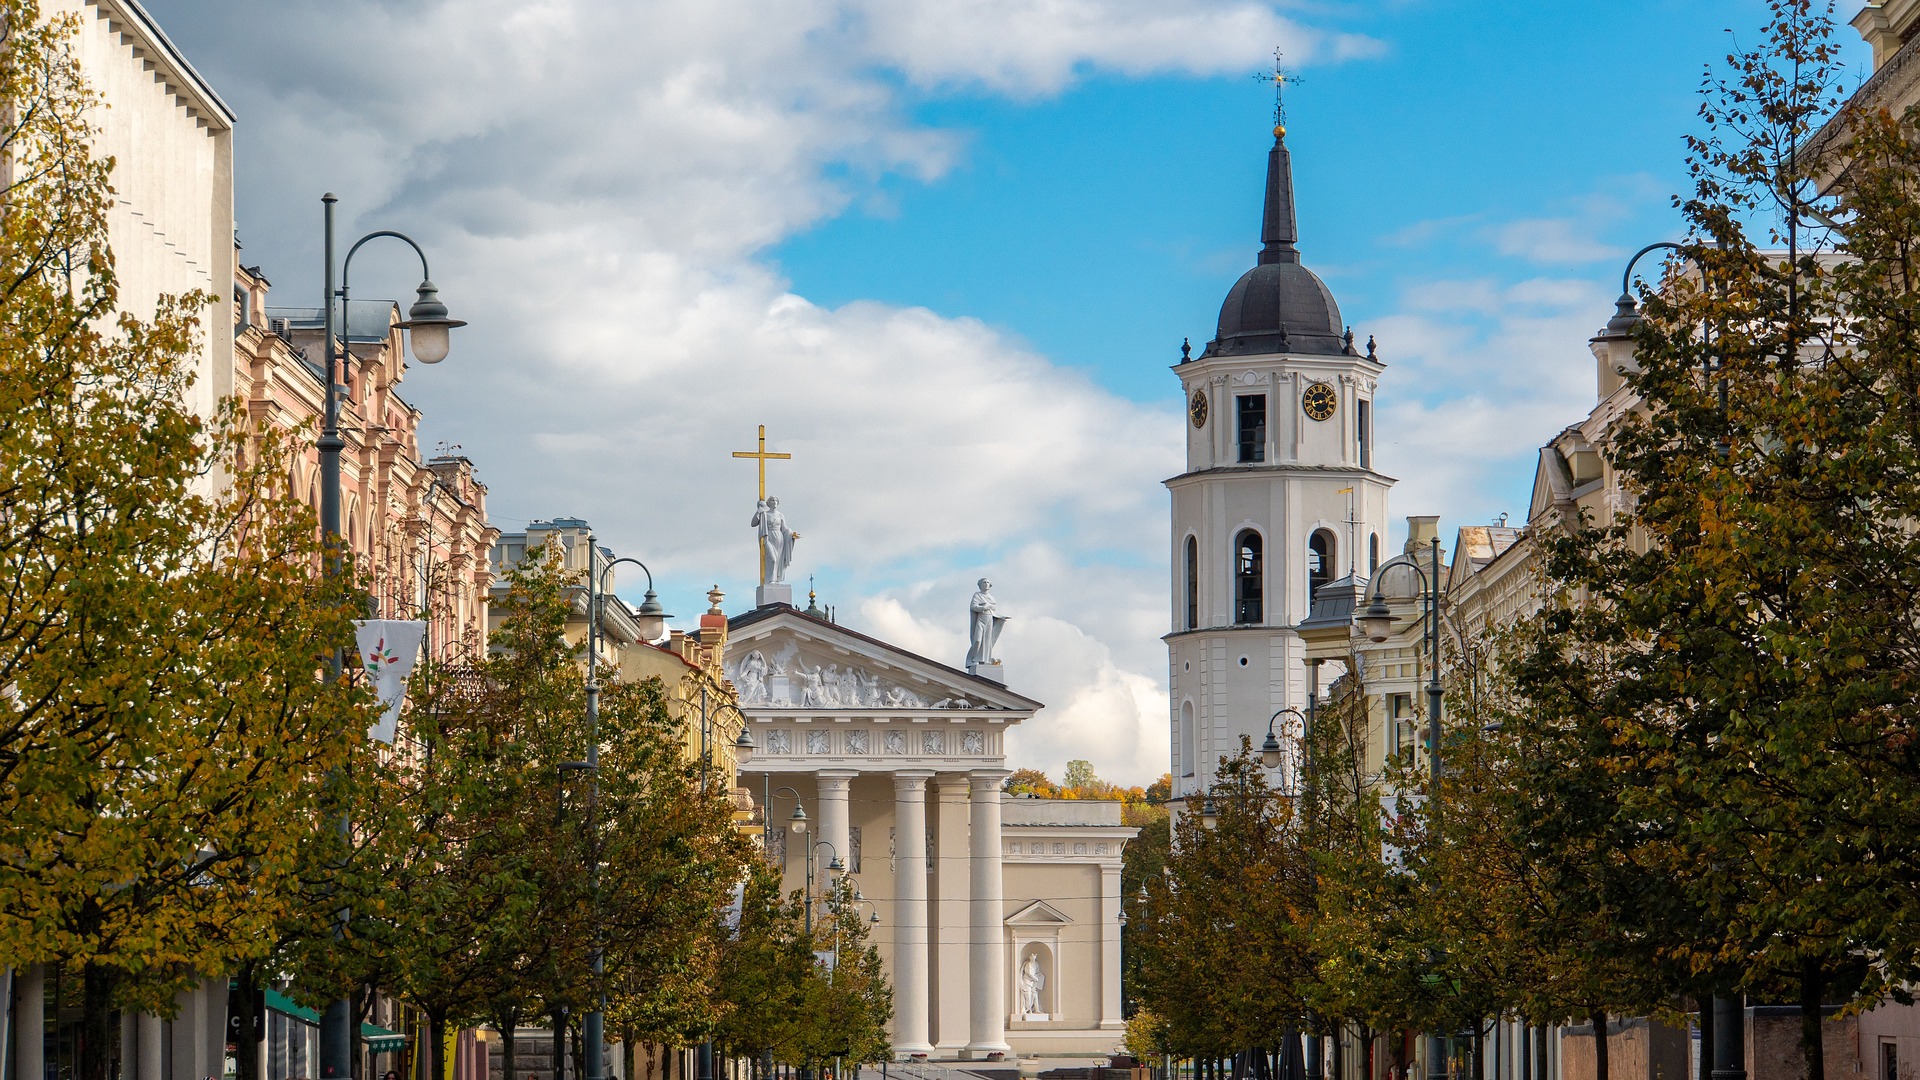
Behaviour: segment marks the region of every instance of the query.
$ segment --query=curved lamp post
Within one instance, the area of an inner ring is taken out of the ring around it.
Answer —
[[[324,235],[323,307],[324,373],[322,430],[316,445],[321,465],[321,522],[324,538],[335,553],[324,562],[329,575],[339,573],[342,565],[338,545],[342,535],[341,512],[342,493],[341,454],[345,444],[339,429],[340,375],[346,352],[349,292],[347,282],[353,256],[369,241],[387,236],[404,242],[420,257],[423,278],[407,320],[400,323],[417,359],[424,364],[438,363],[449,354],[450,330],[466,323],[450,318],[433,285],[423,249],[407,235],[391,230],[373,231],[354,242],[340,266],[339,285],[335,286],[335,195],[327,193],[322,196]],[[349,1000],[341,999],[328,1003],[320,1022],[320,1072],[322,1080],[346,1080],[353,1071],[352,1009]],[[336,649],[331,668],[336,679],[344,669],[344,656]],[[344,813],[337,824],[342,835],[350,834],[350,819]],[[338,916],[343,925],[347,914],[343,910]]]

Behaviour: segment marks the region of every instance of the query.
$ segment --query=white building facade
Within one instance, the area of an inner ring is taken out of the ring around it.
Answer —
[[[776,601],[729,620],[726,671],[748,718],[756,750],[741,767],[740,781],[765,811],[767,852],[793,890],[806,881],[807,851],[815,850],[816,887],[835,856],[880,919],[873,936],[894,991],[894,1049],[899,1056],[984,1060],[1000,1054],[1103,1055],[1117,1050],[1123,1035],[1120,995],[1121,850],[1136,830],[1121,823],[1120,804],[1008,798],[1005,734],[1042,706],[994,681],[921,657]],[[797,799],[806,812],[808,832],[787,829]]]
[[[1287,707],[1306,710],[1304,647],[1291,628],[1307,615],[1314,588],[1352,574],[1367,576],[1382,560],[1390,478],[1375,469],[1373,437],[1374,396],[1384,367],[1369,344],[1357,349],[1327,286],[1299,261],[1289,150],[1278,127],[1269,159],[1259,262],[1232,287],[1221,310],[1216,336],[1198,358],[1186,354],[1174,369],[1186,398],[1187,470],[1166,482],[1172,497],[1172,632],[1165,637],[1169,649],[1173,795],[1178,798],[1206,791],[1220,758],[1237,753],[1243,735],[1259,747],[1271,715]]]

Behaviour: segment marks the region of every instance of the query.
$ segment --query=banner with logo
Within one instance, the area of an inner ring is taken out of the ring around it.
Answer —
[[[377,723],[369,729],[369,739],[389,744],[394,742],[408,678],[416,662],[426,631],[426,622],[414,620],[359,620],[355,622],[357,644],[362,663],[375,689],[383,710]]]

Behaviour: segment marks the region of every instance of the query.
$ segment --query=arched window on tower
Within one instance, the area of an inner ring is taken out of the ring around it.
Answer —
[[[1198,567],[1197,538],[1188,536],[1185,547],[1185,629],[1196,629],[1198,625],[1198,586],[1199,582]]]
[[[1263,606],[1263,544],[1261,536],[1253,529],[1242,531],[1235,543],[1235,611],[1234,620],[1236,624],[1258,624],[1264,621]]]
[[[1318,589],[1333,579],[1335,540],[1330,530],[1322,529],[1314,532],[1310,537],[1308,555],[1309,585],[1308,604],[1312,604],[1312,598]]]
[[[1181,767],[1183,776],[1195,776],[1198,744],[1193,704],[1189,701],[1181,704],[1179,742],[1181,750]]]
[[[1368,548],[1369,552],[1369,577],[1373,576],[1377,572],[1379,565],[1379,540],[1378,533],[1369,534]]]

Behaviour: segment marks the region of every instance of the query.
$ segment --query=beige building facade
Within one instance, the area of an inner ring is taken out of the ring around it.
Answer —
[[[1104,1055],[1116,1051],[1124,1034],[1120,998],[1120,854],[1136,830],[1120,822],[1120,805],[1007,797],[1006,733],[1042,706],[1003,685],[850,630],[777,601],[730,619],[726,671],[748,718],[756,749],[742,767],[743,784],[763,808],[765,855],[784,871],[790,889],[805,884],[812,851],[817,890],[834,858],[881,920],[874,937],[894,991],[894,1045],[897,1055],[976,1060],[1017,1055]],[[805,814],[807,831],[788,829],[797,804]]]

